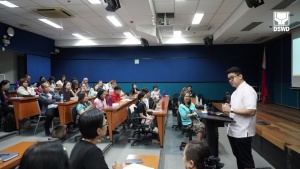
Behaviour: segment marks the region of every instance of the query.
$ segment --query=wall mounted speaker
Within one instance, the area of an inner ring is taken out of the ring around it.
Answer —
[[[150,45],[149,44],[147,40],[143,38],[140,39],[142,47],[146,47]]]
[[[119,0],[106,0],[104,1],[108,3],[106,4],[108,4],[106,8],[105,8],[107,11],[114,12],[118,9],[122,7],[121,6]]]
[[[206,37],[203,39],[204,41],[205,46],[212,46],[213,44],[213,38]]]

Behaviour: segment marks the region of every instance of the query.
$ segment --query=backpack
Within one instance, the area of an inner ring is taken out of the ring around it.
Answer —
[[[7,116],[6,114],[5,119],[3,123],[3,128],[4,132],[11,132],[15,130],[16,130],[16,126],[15,119],[13,113],[9,112],[11,113],[7,113]]]

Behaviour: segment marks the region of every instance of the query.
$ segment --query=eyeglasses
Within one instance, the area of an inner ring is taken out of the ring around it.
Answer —
[[[226,79],[229,81],[235,80],[233,79],[236,77],[238,76],[231,76]]]

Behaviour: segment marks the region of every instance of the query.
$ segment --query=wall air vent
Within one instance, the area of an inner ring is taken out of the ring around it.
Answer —
[[[269,36],[263,36],[261,37],[260,37],[254,40],[253,42],[261,42],[269,38]]]
[[[282,0],[282,2],[281,2],[271,9],[274,10],[281,10],[286,8],[293,3],[297,1],[298,0]]]
[[[63,8],[59,7],[54,7],[52,8],[40,8],[32,9],[32,11],[37,13],[45,17],[52,18],[69,18],[74,16],[69,12]]]
[[[249,31],[261,24],[263,22],[253,22],[251,23],[247,26],[240,31]]]

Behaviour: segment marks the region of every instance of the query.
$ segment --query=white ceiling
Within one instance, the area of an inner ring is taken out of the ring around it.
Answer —
[[[248,8],[246,4],[245,0],[120,0],[121,8],[114,12],[109,12],[105,10],[107,4],[103,3],[99,5],[92,5],[86,0],[7,0],[20,7],[18,8],[9,8],[0,4],[0,22],[31,32],[50,38],[55,40],[55,45],[61,47],[79,46],[83,45],[87,46],[91,45],[98,46],[124,46],[131,42],[133,46],[141,38],[146,38],[151,46],[175,44],[203,44],[203,38],[213,35],[214,40],[214,44],[250,44],[261,43],[283,34],[282,32],[275,32],[269,27],[273,25],[273,12],[272,8],[279,3],[287,0],[265,0],[265,4],[256,8]],[[48,8],[50,7],[62,7],[75,16],[71,18],[47,18],[50,20],[62,26],[64,29],[56,29],[37,20],[44,17],[31,11],[34,8]],[[300,2],[299,0],[282,11],[289,11],[293,15],[290,19],[290,23],[300,20]],[[174,13],[174,18],[168,18],[169,25],[159,25],[160,18],[156,17],[156,13]],[[201,12],[205,14],[199,26],[193,26],[191,24],[194,14]],[[112,15],[122,22],[123,27],[115,27],[105,18]],[[252,22],[264,22],[250,31],[240,31]],[[128,41],[122,32],[130,32],[134,34],[136,39]],[[78,33],[90,39],[87,41],[79,40],[71,34]],[[181,30],[182,34],[181,38],[173,38],[173,30]],[[230,37],[238,37],[234,42],[224,42]],[[257,42],[255,40],[264,36],[268,36],[265,40]],[[154,16],[156,26],[153,25],[152,18],[153,14]],[[192,26],[189,31],[185,31],[188,26]]]

